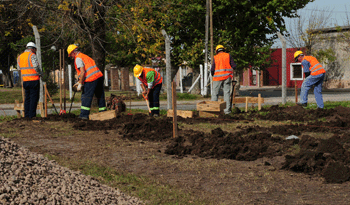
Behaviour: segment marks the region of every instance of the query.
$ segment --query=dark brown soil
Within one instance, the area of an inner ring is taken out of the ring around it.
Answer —
[[[125,171],[137,174],[144,174],[149,177],[154,177],[162,183],[183,187],[194,196],[225,204],[236,202],[240,204],[284,204],[289,200],[293,204],[350,204],[350,199],[345,197],[350,190],[350,126],[350,109],[342,107],[326,110],[306,110],[298,106],[283,108],[274,106],[263,110],[265,114],[260,114],[256,112],[235,114],[231,116],[222,116],[218,118],[200,118],[196,117],[191,119],[178,118],[178,122],[195,126],[204,122],[220,125],[229,124],[238,124],[236,132],[226,132],[219,128],[214,129],[209,133],[188,129],[179,131],[179,137],[173,139],[172,128],[173,130],[172,118],[161,117],[157,118],[150,117],[144,114],[126,115],[120,115],[114,119],[103,121],[85,121],[68,114],[60,116],[52,115],[45,119],[37,118],[35,122],[23,119],[15,120],[2,124],[0,131],[5,133],[14,128],[18,129],[24,136],[12,138],[18,143],[40,153],[47,153],[84,159],[90,158]],[[62,137],[54,137],[53,133],[57,134],[57,130],[50,128],[56,122],[63,126],[70,127],[74,130],[80,130],[80,134]],[[290,121],[290,124],[279,124],[268,127],[262,125],[250,125],[255,119],[266,121]],[[326,200],[321,199],[336,191],[340,192],[338,199],[330,198]],[[223,168],[230,171],[233,178],[226,177],[220,178],[220,174],[224,172]],[[158,162],[143,159],[150,154],[162,162]],[[326,185],[335,183],[341,185],[341,191]],[[181,167],[183,163],[195,163],[196,167],[190,165],[186,168]],[[289,135],[296,135],[300,139],[286,140]],[[115,149],[101,149],[106,144],[111,144]],[[218,160],[215,169],[207,164],[215,162],[211,160]],[[269,190],[265,194],[262,190],[263,186]],[[300,190],[307,193],[300,194],[293,189]],[[193,179],[193,173],[202,173]],[[231,190],[236,193],[230,195],[226,190]],[[254,180],[246,174],[254,174]],[[156,177],[161,174],[167,179]],[[264,185],[259,186],[256,180]],[[82,140],[85,147],[81,147]],[[272,175],[267,177],[266,172]],[[252,188],[249,184],[255,184]]]

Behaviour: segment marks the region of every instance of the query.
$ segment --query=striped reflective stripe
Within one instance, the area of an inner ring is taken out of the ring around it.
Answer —
[[[233,69],[231,68],[227,69],[221,69],[215,70],[215,73],[220,72],[228,71],[229,72],[233,72]]]
[[[88,110],[89,112],[90,108],[89,107],[81,106],[81,109],[86,110]]]
[[[87,79],[93,75],[99,72],[100,72],[100,70],[96,70],[98,71],[93,72],[86,76],[86,80]],[[95,67],[96,67],[96,66],[95,65]]]
[[[152,107],[154,108],[150,108],[150,110],[159,110],[159,107]]]
[[[98,111],[102,111],[106,110],[106,107],[102,107],[98,109],[100,110]]]
[[[21,76],[38,76],[38,74],[24,74]]]
[[[33,69],[33,67],[22,67],[19,69],[24,70],[29,69]]]
[[[218,75],[213,76],[215,77],[222,77],[231,75],[231,73],[227,73],[226,74]]]
[[[86,68],[86,72],[98,66],[95,65],[93,66],[92,66],[87,69]]]

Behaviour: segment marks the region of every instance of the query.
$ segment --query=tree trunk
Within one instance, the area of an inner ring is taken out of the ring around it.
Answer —
[[[105,16],[106,10],[104,6],[100,6],[95,0],[91,0],[91,3],[93,7],[94,14],[98,15],[98,20],[95,20],[93,27],[93,36],[94,34],[92,41],[92,57],[95,61],[99,69],[104,73],[105,59],[105,49],[104,51],[106,32],[106,27],[104,18]]]

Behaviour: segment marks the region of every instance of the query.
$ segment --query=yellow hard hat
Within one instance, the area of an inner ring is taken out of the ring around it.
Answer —
[[[294,54],[294,59],[297,58],[300,54],[304,54],[303,53],[302,51],[296,51]]]
[[[68,55],[70,55],[72,51],[76,49],[78,46],[77,46],[73,44],[72,44],[68,46],[67,51]]]
[[[143,70],[143,67],[139,65],[136,65],[133,70],[134,71],[134,75],[135,77],[139,77],[141,74]]]
[[[225,49],[223,45],[217,45],[215,50],[217,53],[219,49],[224,50]]]

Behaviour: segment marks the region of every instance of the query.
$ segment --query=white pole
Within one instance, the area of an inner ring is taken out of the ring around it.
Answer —
[[[139,79],[135,77],[136,87],[137,94],[140,95],[141,94],[141,90],[140,81]]]
[[[72,69],[70,63],[68,66],[68,73],[69,83],[69,87],[70,99],[72,99]]]
[[[203,95],[203,90],[204,92],[203,85],[204,81],[203,76],[203,66],[201,63],[200,68],[200,74],[201,78],[200,76],[200,81],[201,95]]]
[[[202,93],[206,96],[208,92],[207,86],[208,80],[208,67],[206,62],[204,65],[204,89],[203,87],[204,91],[203,92],[205,93]]]
[[[107,88],[108,86],[108,73],[106,68],[104,71],[104,83]]]
[[[194,87],[201,77],[200,75],[199,75],[188,91],[187,93],[190,93],[191,91]]]
[[[183,76],[182,78],[183,74],[182,67],[179,67],[180,77],[180,92],[183,93],[183,87],[182,80]]]

